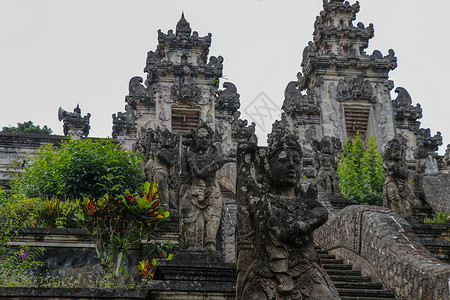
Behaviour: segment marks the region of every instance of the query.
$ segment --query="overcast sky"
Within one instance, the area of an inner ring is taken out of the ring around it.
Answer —
[[[70,112],[79,103],[83,114],[92,113],[90,136],[111,137],[112,114],[124,109],[129,79],[134,76],[147,76],[144,72],[147,51],[156,49],[158,28],[164,32],[175,27],[183,10],[192,29],[203,36],[210,32],[213,36],[210,55],[224,56],[224,75],[236,85],[241,96],[241,110],[245,118],[252,119],[252,102],[261,94],[273,103],[274,107],[281,108],[285,86],[294,79],[300,70],[303,49],[312,38],[314,20],[322,8],[322,0],[268,0],[194,1],[180,0],[148,1],[16,0],[0,0],[0,86],[1,110],[0,127],[31,120],[38,125],[48,125],[57,134],[62,134],[62,125],[56,117],[59,105]],[[374,23],[375,35],[366,51],[370,55],[376,48],[385,55],[392,47],[398,59],[398,67],[390,73],[396,87],[401,86],[407,89],[415,103],[421,103],[423,110],[422,127],[431,128],[433,136],[439,130],[445,138],[439,152],[443,153],[450,140],[448,81],[450,67],[448,31],[448,15],[450,1],[440,0],[421,1],[399,0],[360,0],[361,10],[355,22]],[[258,122],[260,141],[270,131],[272,122],[279,116],[279,111]],[[395,100],[396,94],[392,91],[391,97]]]

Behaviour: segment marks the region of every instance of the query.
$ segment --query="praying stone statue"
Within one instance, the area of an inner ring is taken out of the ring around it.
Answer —
[[[386,177],[383,189],[383,205],[405,217],[412,215],[412,209],[414,205],[415,196],[409,185],[408,178],[408,172],[406,164],[406,148],[396,137],[386,144],[385,152],[383,158],[383,165]]]
[[[178,135],[172,133],[166,129],[163,130],[158,126],[155,130],[142,128],[138,147],[140,152],[143,153],[146,158],[147,162],[144,168],[145,170],[147,182],[157,182],[160,193],[159,197],[160,201],[160,207],[168,211],[169,209],[178,209],[178,177],[175,171],[178,161],[179,143],[179,139]]]
[[[223,157],[220,146],[213,144],[214,131],[203,121],[198,130],[192,130],[190,134],[183,135],[185,140],[184,143],[188,146],[186,154],[185,165],[187,176],[186,184],[183,185],[181,191],[180,216],[180,248],[190,251],[201,251],[216,252],[216,239],[222,216],[224,204],[219,185],[216,179],[216,173],[223,165],[231,160]]]
[[[304,192],[300,184],[302,173],[302,151],[295,135],[291,132],[285,131],[269,134],[268,147],[257,147],[255,134],[247,136],[247,140],[242,139],[238,144],[237,161],[237,195],[238,214],[237,219],[237,299],[243,300],[308,299],[340,299],[334,285],[324,271],[318,264],[318,256],[314,249],[313,231],[326,222],[328,217],[328,211],[316,201],[317,195],[314,185],[310,185],[308,191]]]

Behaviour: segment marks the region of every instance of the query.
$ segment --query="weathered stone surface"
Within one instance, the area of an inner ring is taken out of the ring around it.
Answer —
[[[94,300],[101,299],[115,299],[119,300],[138,299],[145,299],[146,291],[144,290],[128,289],[110,289],[88,288],[34,288],[12,287],[2,287],[0,290],[0,298],[14,300],[12,299],[23,300],[31,299],[36,300],[57,300],[80,299],[90,299]]]
[[[344,259],[356,264],[360,262],[360,268],[379,280],[385,287],[395,291],[396,297],[414,300],[425,299],[449,299],[449,293],[448,278],[450,278],[450,266],[436,259],[420,242],[408,222],[396,213],[381,207],[369,206],[350,206],[345,208],[316,231],[314,237],[315,241],[325,249],[332,249],[335,254]]]
[[[214,131],[204,122],[197,130],[193,130],[190,134],[183,135],[185,144],[187,146],[185,159],[182,163],[186,168],[186,178],[181,188],[180,211],[180,246],[184,249],[192,251],[201,251],[206,250],[212,252],[216,252],[217,234],[222,218],[224,202],[219,185],[216,179],[216,173],[229,159],[222,156],[221,147],[213,144]]]
[[[73,138],[77,138],[86,137],[89,135],[90,125],[89,126],[91,114],[89,113],[83,117],[81,114],[81,110],[78,104],[72,113],[65,111],[61,111],[60,121],[63,120],[63,127],[64,135],[67,136],[71,135]]]
[[[195,261],[188,261],[184,260],[180,261],[175,260],[171,261],[165,261],[158,264],[154,279],[149,284],[148,289],[147,299],[163,300],[180,299],[218,299],[222,300],[235,299],[235,293],[236,271],[234,264],[229,264],[209,261],[205,259],[201,260],[196,259]]]
[[[158,126],[155,130],[142,128],[140,134],[137,144],[139,152],[143,154],[146,160],[145,170],[146,176],[146,180],[150,182],[156,182],[158,185],[160,206],[165,210],[174,209],[178,209],[179,205],[179,172],[180,168],[179,163],[179,150],[180,144],[179,135],[169,132],[166,128],[163,130]]]
[[[238,171],[237,189],[238,193],[237,251],[237,268],[238,272],[237,289],[237,299],[340,299],[331,281],[318,264],[318,259],[313,247],[312,232],[327,220],[328,213],[316,200],[316,190],[311,186],[305,194],[302,189],[300,181],[302,172],[302,151],[296,137],[290,130],[283,130],[282,122],[274,122],[272,133],[268,135],[268,147],[256,147],[256,137],[250,132],[238,145],[237,167]]]
[[[19,133],[14,133],[0,132],[0,184],[2,188],[8,190],[9,188],[9,181],[12,175],[22,171],[19,169],[15,170],[7,168],[15,161],[25,157],[27,154],[34,155],[38,153],[40,147],[50,144],[59,145],[63,140],[67,140],[67,137],[54,135],[43,135]]]
[[[432,208],[436,212],[450,212],[450,174],[427,174],[422,176],[422,189],[424,193],[425,200]]]
[[[383,206],[384,206],[396,212],[405,217],[412,215],[412,209],[414,205],[415,196],[409,185],[407,165],[406,164],[406,146],[397,138],[388,142],[383,155],[383,165],[386,177],[383,188]]]

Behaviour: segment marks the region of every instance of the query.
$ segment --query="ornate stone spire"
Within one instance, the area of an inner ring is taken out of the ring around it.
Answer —
[[[182,14],[181,18],[178,22],[176,26],[176,36],[188,39],[189,38],[191,34],[191,30],[189,22],[188,23],[184,16],[184,12],[182,12]]]

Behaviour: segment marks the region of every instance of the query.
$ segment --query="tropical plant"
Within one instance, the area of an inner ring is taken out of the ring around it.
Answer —
[[[127,191],[123,194],[119,194],[120,187],[116,186],[112,186],[109,193],[97,199],[85,197],[80,204],[85,216],[85,227],[92,233],[95,247],[97,254],[106,273],[111,274],[118,282],[121,273],[126,274],[125,262],[126,260],[126,253],[131,247],[139,245],[142,240],[152,241],[156,239],[156,231],[162,226],[163,222],[168,220],[169,212],[166,212],[159,208],[159,193],[157,190],[157,184],[146,182],[141,193],[132,193]]]
[[[17,127],[11,126],[5,126],[3,127],[1,132],[14,132],[29,133],[33,134],[50,135],[53,133],[52,129],[48,128],[45,124],[41,129],[39,125],[34,125],[32,121],[26,121],[28,122],[21,123],[17,123]]]
[[[82,212],[80,207],[78,203],[80,201],[62,201],[55,197],[44,200],[42,205],[36,212],[37,225],[40,226],[52,228],[73,228],[77,227],[82,220],[84,220]]]
[[[36,279],[33,275],[33,271],[43,265],[38,259],[44,252],[43,248],[31,248],[26,244],[19,247],[13,247],[9,244],[15,237],[19,235],[19,232],[35,224],[36,220],[34,213],[37,206],[39,206],[39,202],[34,200],[21,197],[17,197],[9,196],[0,189],[0,282],[0,286],[8,287],[21,286],[34,286],[36,283]]]
[[[382,205],[382,193],[385,176],[384,170],[382,164],[382,156],[377,150],[374,137],[370,137],[367,148],[358,133],[355,138],[350,141],[346,140],[342,154],[342,158],[338,165],[337,172],[339,176],[339,181],[341,192],[346,199],[356,201],[360,204]]]
[[[111,184],[120,187],[117,192],[122,193],[126,190],[135,191],[139,189],[144,179],[144,173],[141,163],[141,159],[135,154],[120,148],[120,145],[111,140],[72,139],[67,141],[63,141],[60,147],[48,145],[40,149],[39,153],[32,157],[27,157],[25,163],[21,163],[24,167],[23,172],[12,181],[12,191],[31,197],[50,198],[55,197],[72,200],[83,197],[98,198],[109,192],[108,188]]]
[[[426,218],[424,219],[424,223],[443,224],[450,223],[450,213],[442,212],[438,213],[433,217],[431,218]]]

